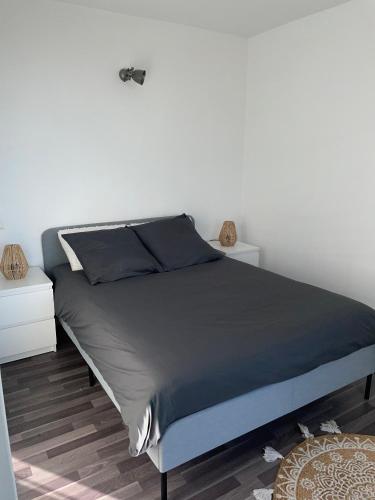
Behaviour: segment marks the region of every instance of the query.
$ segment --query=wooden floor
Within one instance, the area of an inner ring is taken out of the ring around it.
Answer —
[[[89,388],[86,366],[72,344],[65,344],[61,351],[3,365],[2,373],[15,473],[20,500],[41,498],[90,500],[97,499],[117,499],[150,500],[159,498],[159,474],[146,455],[135,458],[129,457],[127,433],[119,414],[100,386]],[[262,448],[269,444],[285,454],[301,439],[295,423],[300,422],[307,424],[312,432],[318,432],[320,421],[335,418],[344,431],[375,434],[375,399],[363,400],[364,387],[363,383],[356,383],[226,445],[169,473],[169,500],[185,499],[208,500],[218,499],[241,500],[251,498],[253,488],[272,486],[278,465],[265,463],[261,457]]]

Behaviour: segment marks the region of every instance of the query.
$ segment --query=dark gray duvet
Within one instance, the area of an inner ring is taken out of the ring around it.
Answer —
[[[169,424],[185,416],[260,387],[294,377],[364,347],[375,343],[375,311],[361,303],[315,287],[300,283],[231,259],[224,259],[175,271],[125,279],[119,281],[91,286],[83,272],[72,272],[67,264],[54,269],[56,314],[70,326],[82,347],[92,358],[120,404],[124,421],[129,427],[130,451],[132,455],[138,455],[157,443]]]

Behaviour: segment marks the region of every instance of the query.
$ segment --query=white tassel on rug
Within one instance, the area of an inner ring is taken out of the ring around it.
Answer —
[[[272,500],[273,491],[275,491],[272,489],[257,489],[253,490],[253,495],[256,500]]]
[[[301,432],[303,437],[306,439],[310,438],[314,438],[314,434],[310,433],[308,427],[300,423],[298,423],[298,426]]]
[[[269,446],[266,446],[264,449],[263,457],[266,462],[273,462],[279,459],[283,459],[284,457],[278,451],[273,448]]]
[[[341,434],[341,431],[339,427],[335,421],[333,420],[328,420],[330,421],[324,422],[322,423],[320,427],[321,431],[327,432],[333,434]]]

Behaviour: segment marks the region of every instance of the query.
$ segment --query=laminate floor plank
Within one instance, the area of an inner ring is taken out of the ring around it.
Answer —
[[[31,428],[22,432],[21,432],[23,439],[28,439],[32,437],[38,436],[42,433],[55,430],[64,426],[67,424],[71,424],[75,428],[85,427],[89,421],[91,424],[91,418],[94,418],[97,413],[99,413],[105,409],[110,409],[114,405],[109,401],[106,406],[95,408],[91,405],[87,404],[83,405],[88,408],[78,413],[70,412],[70,415],[62,418],[60,414],[55,421],[50,419],[45,423],[41,423],[39,422],[35,423],[35,427],[31,426]],[[10,435],[12,443],[13,435]],[[17,441],[20,439],[17,435]]]
[[[98,385],[95,389],[99,393],[96,397],[91,388],[82,388],[75,391],[59,391],[54,393],[53,395],[49,394],[45,394],[36,398],[26,398],[29,400],[22,405],[13,406],[9,405],[7,416],[9,420],[17,416],[26,416],[33,412],[40,410],[45,410],[51,407],[55,407],[62,404],[70,403],[82,397],[89,396],[91,400],[102,397],[102,394]]]
[[[111,492],[110,494],[106,495],[98,496],[99,500],[110,500],[121,499],[125,500],[134,497],[137,493],[141,493],[142,489],[138,482],[134,482],[119,489]]]
[[[16,415],[9,413],[7,415],[9,427],[11,426],[16,422],[23,421],[25,422],[36,421],[41,417],[45,417],[51,414],[55,414],[60,411],[62,411],[79,406],[84,403],[90,402],[92,407],[96,407],[95,400],[104,398],[100,390],[96,390],[96,392],[91,392],[90,390],[74,393],[70,398],[68,394],[62,398],[53,399],[49,404],[46,403],[36,408],[30,405],[29,411],[24,409],[23,412]]]
[[[79,429],[75,429],[63,434],[60,433],[56,436],[47,440],[44,439],[35,444],[28,447],[24,447],[18,450],[13,450],[13,456],[19,460],[24,460],[42,452],[47,452],[51,450],[55,449],[59,446],[68,444],[73,442],[74,443],[77,438],[81,439],[86,436],[92,434],[96,432],[96,427],[92,424],[88,424],[85,428]]]

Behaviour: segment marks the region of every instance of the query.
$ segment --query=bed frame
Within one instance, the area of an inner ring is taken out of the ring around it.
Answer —
[[[266,386],[185,417],[175,422],[168,427],[157,446],[146,451],[160,473],[161,481],[161,500],[167,500],[167,472],[180,465],[263,425],[366,376],[365,398],[369,400],[371,389],[372,375],[375,365],[375,345],[359,350],[345,357],[323,365],[307,373],[279,383]],[[69,227],[81,227],[77,225],[47,229],[42,235],[42,245],[45,271],[49,276],[56,265],[66,263],[67,259],[57,237],[57,230]],[[120,412],[120,407],[112,391],[90,357],[82,348],[68,324],[60,320],[62,326],[77,348],[88,365],[90,386],[98,381]],[[84,226],[96,226],[114,224],[148,222],[163,219],[168,217],[88,224]]]

